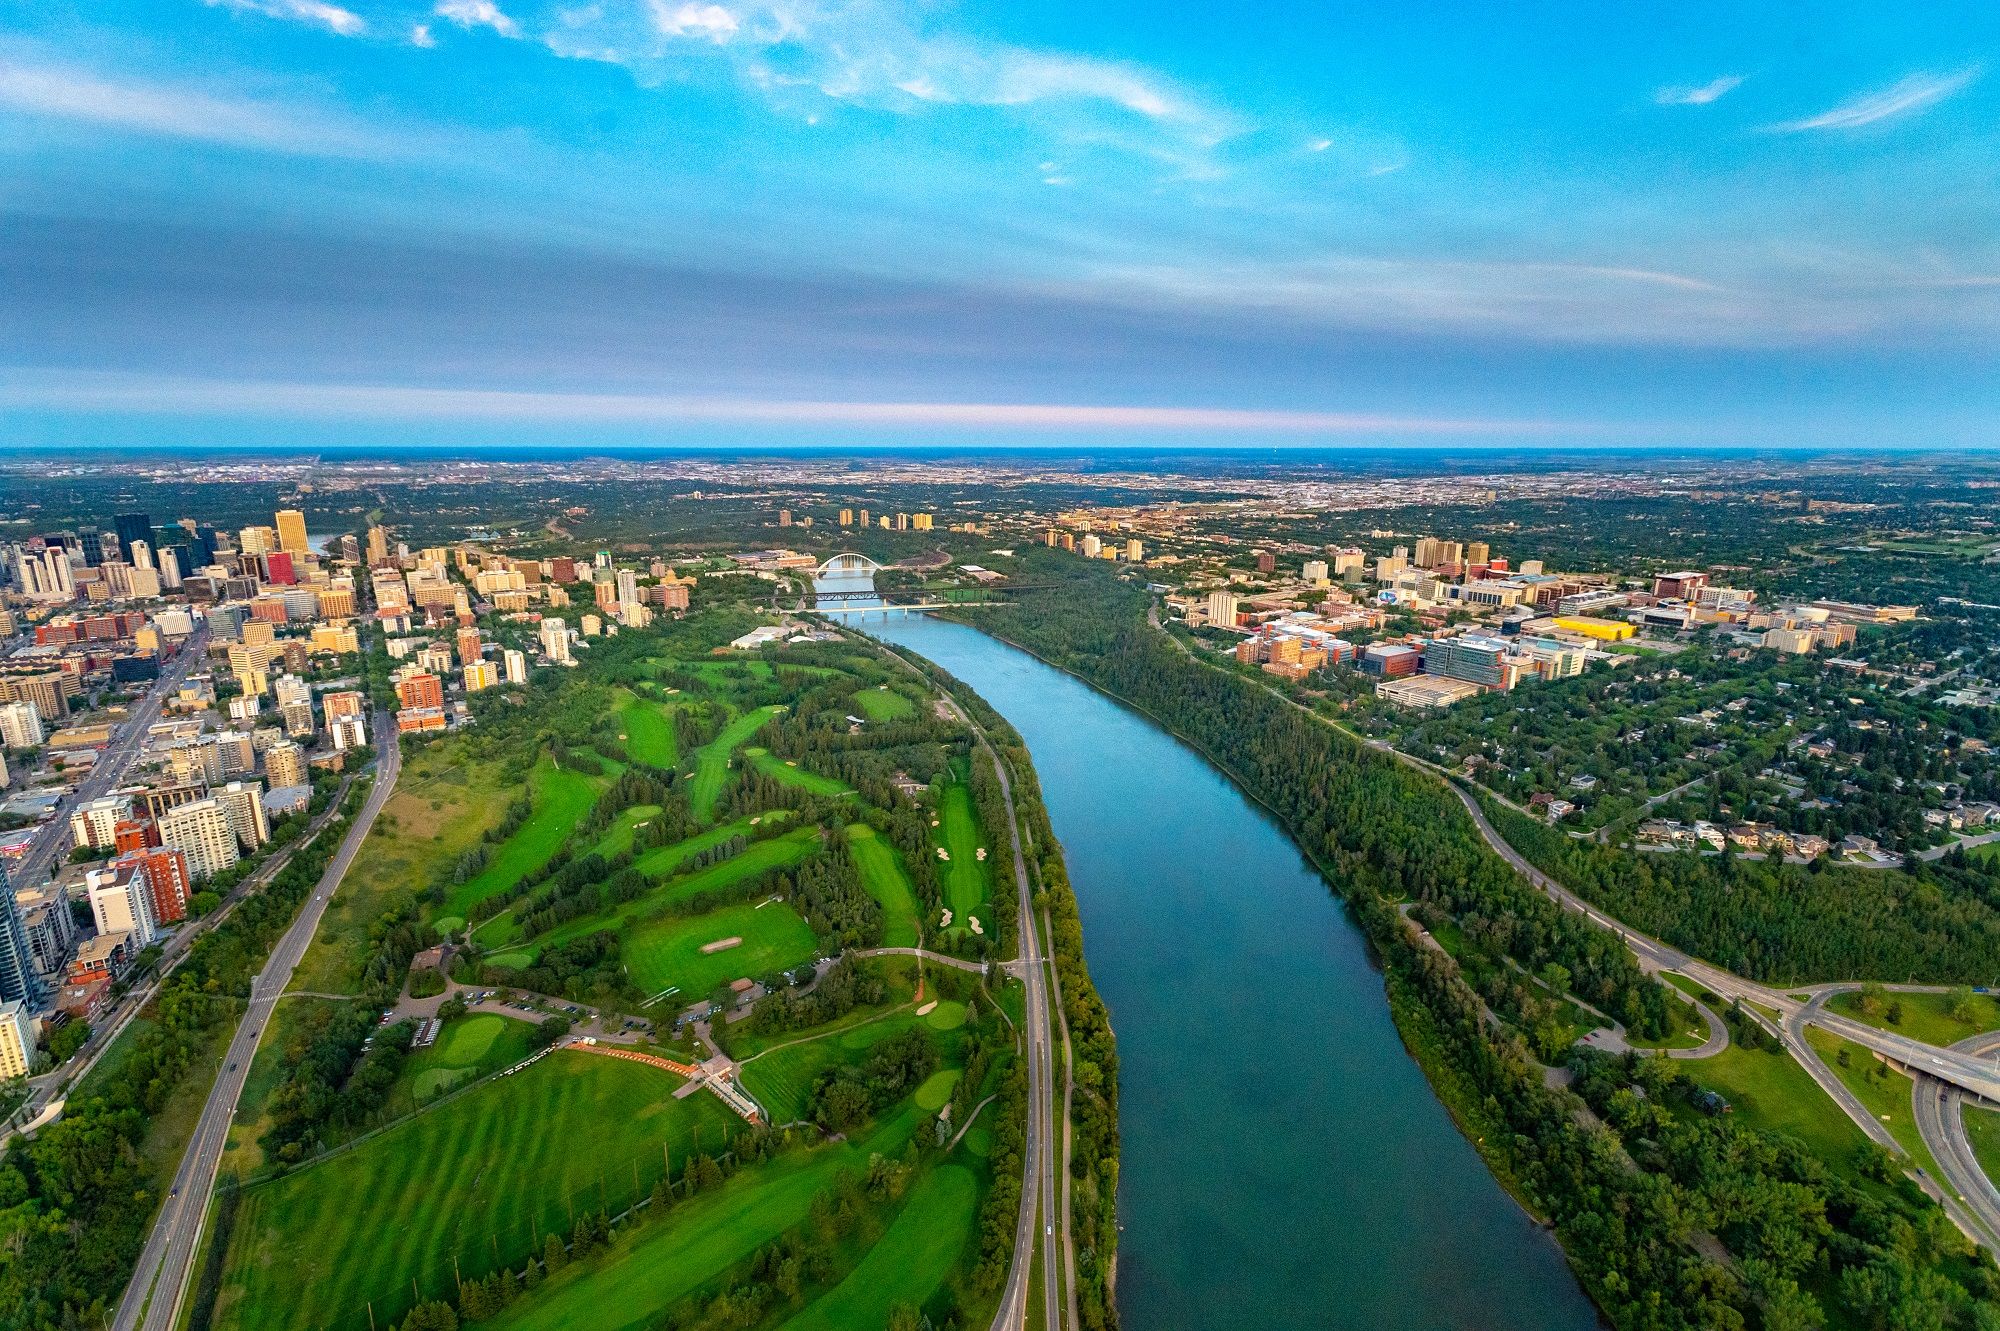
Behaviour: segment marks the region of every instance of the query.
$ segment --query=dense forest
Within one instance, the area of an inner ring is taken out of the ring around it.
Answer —
[[[1397,908],[1402,903],[1530,925],[1502,933],[1511,954],[1530,972],[1556,961],[1572,977],[1574,990],[1639,1030],[1666,1000],[1615,941],[1566,915],[1545,918],[1545,899],[1488,850],[1449,791],[1291,705],[1254,681],[1204,665],[1146,623],[1146,593],[1080,561],[1049,562],[1060,590],[1024,598],[1018,607],[961,613],[1146,711],[1201,750],[1275,812],[1344,897],[1386,969],[1391,1003],[1405,1038],[1495,1170],[1531,1206],[1551,1219],[1584,1285],[1618,1327],[1650,1330],[1818,1327],[1831,1309],[1844,1326],[2000,1328],[1992,1271],[1961,1260],[1968,1248],[1937,1209],[1910,1186],[1862,1194],[1788,1139],[1719,1121],[1688,1125],[1630,1109],[1652,1061],[1601,1072],[1588,1056],[1572,1056],[1595,1115],[1574,1092],[1552,1087],[1526,1039],[1489,1019],[1489,1010],[1453,959],[1417,941]]]

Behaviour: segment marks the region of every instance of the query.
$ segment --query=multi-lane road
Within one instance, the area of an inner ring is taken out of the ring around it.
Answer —
[[[151,727],[157,722],[167,697],[175,693],[204,655],[209,631],[205,622],[185,641],[114,734],[112,742],[99,752],[96,762],[62,806],[64,813],[114,790],[143,750]],[[67,819],[59,816],[51,821],[27,852],[8,873],[13,884],[24,887],[39,883],[65,842]]]
[[[401,762],[392,720],[378,712],[374,722],[378,766],[374,786],[297,918],[276,945],[265,968],[253,981],[250,1002],[229,1045],[223,1068],[210,1092],[193,1135],[113,1322],[114,1331],[166,1331],[174,1326],[192,1272],[220,1160],[258,1044],[276,1004],[313,939],[332,895],[354,860],[376,816],[392,794]]]

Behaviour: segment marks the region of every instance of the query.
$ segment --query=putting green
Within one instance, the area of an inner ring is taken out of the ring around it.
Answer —
[[[922,1083],[914,1094],[915,1100],[919,1107],[931,1112],[941,1109],[949,1100],[961,1073],[959,1069],[947,1068],[934,1073]]]
[[[947,1000],[941,1002],[924,1018],[932,1030],[941,1031],[955,1030],[964,1025],[967,1015],[965,1003]]]

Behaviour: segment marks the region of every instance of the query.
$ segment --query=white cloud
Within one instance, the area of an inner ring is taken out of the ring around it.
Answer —
[[[367,23],[361,16],[324,0],[203,0],[208,6],[261,14],[270,17],[304,22],[324,27],[338,35],[357,36],[367,31]]]
[[[0,108],[45,118],[84,123],[137,133],[304,155],[347,157],[384,157],[396,155],[395,147],[381,138],[327,114],[278,104],[219,95],[196,89],[114,81],[71,67],[23,64],[0,55]]]
[[[1980,77],[1982,68],[1975,66],[1952,74],[1915,73],[1886,89],[1855,96],[1815,116],[1769,126],[1773,132],[1792,132],[1852,129],[1925,110],[1961,91]]]
[[[499,9],[493,0],[440,0],[434,12],[438,16],[452,21],[469,30],[474,27],[485,26],[506,37],[517,38],[522,34],[517,22]]]
[[[1718,100],[1740,86],[1744,81],[1741,76],[1726,75],[1717,78],[1706,84],[1695,86],[1670,86],[1657,89],[1654,96],[1656,103],[1663,105],[1708,105]]]
[[[726,42],[739,30],[740,23],[736,15],[718,4],[689,2],[673,5],[667,0],[648,0],[653,23],[658,32],[665,36],[704,38],[719,44]]]
[[[12,368],[0,368],[0,407],[54,409],[87,412],[268,416],[332,420],[436,420],[651,424],[745,423],[989,430],[997,428],[1102,432],[1171,430],[1197,433],[1547,435],[1572,427],[1541,420],[1409,416],[1345,411],[1058,403],[833,400],[614,393],[524,391],[393,385],[221,380]]]
[[[411,31],[410,39],[412,44],[418,47],[428,49],[436,46],[436,40],[432,33],[428,24],[420,23],[414,25]]]

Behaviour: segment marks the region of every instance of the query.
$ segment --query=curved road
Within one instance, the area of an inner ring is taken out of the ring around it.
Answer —
[[[220,1159],[260,1038],[299,961],[311,943],[333,893],[351,865],[374,820],[394,790],[401,757],[392,719],[379,712],[374,721],[378,768],[374,786],[310,897],[272,952],[265,969],[253,980],[250,1003],[228,1048],[225,1065],[204,1106],[192,1138],[112,1323],[113,1331],[170,1331],[175,1326],[196,1258]]]

